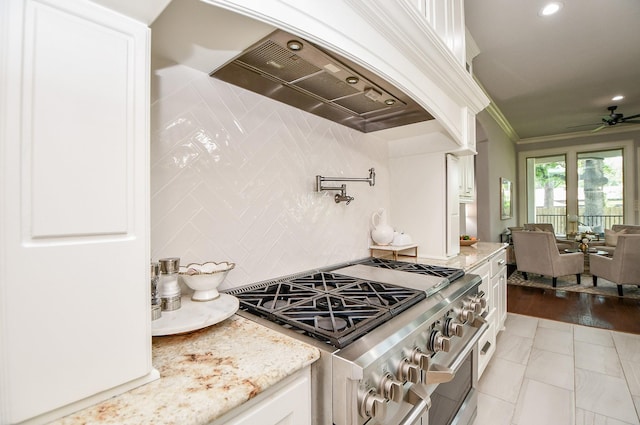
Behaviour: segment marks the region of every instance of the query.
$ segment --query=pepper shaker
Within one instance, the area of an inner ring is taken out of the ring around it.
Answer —
[[[178,281],[178,275],[180,258],[176,257],[171,257],[169,258],[164,258],[159,260],[160,266],[160,275],[159,294],[161,298],[161,309],[164,311],[173,311],[179,309],[181,306],[181,290]]]

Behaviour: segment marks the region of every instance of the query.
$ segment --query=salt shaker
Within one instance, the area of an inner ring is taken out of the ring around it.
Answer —
[[[160,267],[159,263],[153,262],[150,266],[150,272],[151,294],[151,320],[158,320],[161,316],[161,300],[159,292],[159,281]]]
[[[171,257],[169,258],[164,258],[159,260],[160,268],[160,273],[159,294],[161,298],[161,309],[164,311],[173,311],[179,309],[181,306],[181,290],[178,281],[178,275],[180,258],[175,257]]]

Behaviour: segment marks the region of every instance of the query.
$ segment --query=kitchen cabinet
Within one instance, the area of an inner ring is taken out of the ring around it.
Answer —
[[[464,64],[466,59],[465,36],[464,7],[464,0],[443,1],[439,0],[410,0],[409,2],[427,22],[430,27],[435,31],[457,60]]]
[[[496,311],[496,333],[499,331],[504,329],[507,311],[507,293],[507,278],[506,255],[506,250],[504,249],[498,253],[491,257],[491,278],[492,294],[491,296],[494,300]]]
[[[506,251],[502,249],[466,272],[468,273],[481,275],[482,281],[478,290],[485,293],[485,297],[487,301],[487,307],[483,316],[488,324],[488,328],[484,335],[479,340],[477,347],[479,355],[479,376],[481,376],[492,357],[495,352],[496,346],[496,339],[499,332],[504,329],[504,325],[506,318],[506,273]]]
[[[496,335],[494,319],[496,315],[495,301],[492,296],[490,259],[486,259],[482,263],[467,271],[467,273],[476,274],[480,276],[482,280],[477,291],[482,291],[485,295],[487,306],[484,314],[484,318],[488,323],[488,329],[478,342],[477,348],[479,353],[478,360],[478,373],[480,377],[495,352],[495,339]]]
[[[308,366],[281,382],[270,388],[245,404],[211,423],[211,425],[307,425],[311,425],[311,398],[310,367]]]
[[[149,94],[149,30],[145,25],[85,0],[6,0],[0,6],[0,212],[0,314],[2,325],[0,329],[0,424],[23,422],[42,423],[158,377],[151,364],[151,345],[149,295],[148,122]]]
[[[389,162],[391,190],[390,224],[408,234],[417,245],[421,257],[430,258],[449,258],[459,253],[459,229],[458,178],[457,159],[454,155],[436,154],[415,154],[403,156],[391,157]]]
[[[473,155],[459,156],[459,183],[458,187],[460,203],[472,203],[475,199],[475,164]]]

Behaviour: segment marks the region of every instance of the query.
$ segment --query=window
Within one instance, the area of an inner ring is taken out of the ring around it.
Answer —
[[[551,156],[527,158],[527,179],[528,197],[532,202],[529,208],[530,212],[528,221],[534,223],[552,223],[556,234],[566,234],[567,205],[566,200],[566,155]]]
[[[517,198],[519,223],[552,223],[557,234],[561,235],[591,228],[595,232],[602,235],[605,229],[609,229],[615,224],[622,224],[634,217],[633,204],[633,197],[635,182],[633,178],[634,148],[633,140],[615,142],[593,143],[536,150],[522,150],[518,155],[518,193],[525,195]]]
[[[578,153],[577,160],[578,182],[578,223],[583,226],[591,228],[595,233],[603,234],[605,228],[610,228],[614,224],[622,224],[624,216],[623,175],[623,152],[621,148],[614,150]]]

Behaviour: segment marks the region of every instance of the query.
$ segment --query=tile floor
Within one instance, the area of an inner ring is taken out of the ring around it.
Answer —
[[[504,331],[499,334],[496,351],[479,382],[479,409],[474,425],[613,425],[640,424],[640,335],[605,330],[509,313]]]

